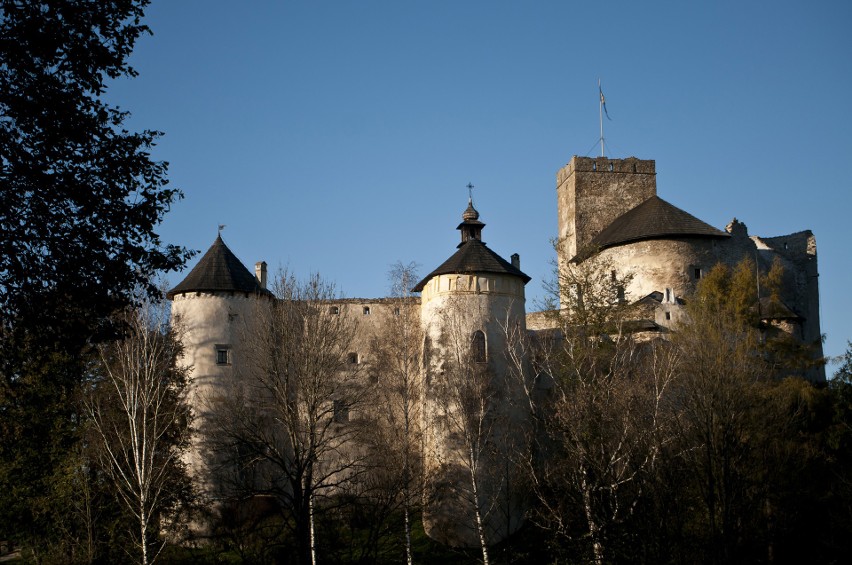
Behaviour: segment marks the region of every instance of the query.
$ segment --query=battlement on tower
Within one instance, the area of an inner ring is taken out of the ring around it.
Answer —
[[[605,157],[583,157],[573,156],[570,162],[557,172],[557,193],[559,220],[559,238],[562,249],[563,260],[570,260],[602,230],[618,217],[656,194],[655,160],[641,160],[637,158],[613,159]]]
[[[576,172],[597,172],[638,174],[655,175],[655,160],[642,160],[635,157],[630,157],[623,159],[614,159],[606,157],[583,157],[573,156],[570,162],[557,173],[557,183],[562,184],[568,177]]]

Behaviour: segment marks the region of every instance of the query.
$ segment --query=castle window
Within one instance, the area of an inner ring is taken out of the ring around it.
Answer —
[[[471,350],[473,361],[477,363],[483,363],[487,362],[486,342],[485,335],[481,330],[478,330],[473,333],[472,339]]]
[[[215,351],[216,353],[216,365],[230,365],[231,361],[230,346],[226,345],[216,345]]]
[[[666,288],[665,291],[665,302],[671,302],[672,298],[672,291],[670,288]]]
[[[364,306],[363,309],[363,315],[370,315],[371,313],[370,307],[368,306]]]
[[[333,419],[335,423],[343,424],[349,422],[349,406],[344,402],[340,400],[333,400]]]
[[[667,320],[671,320],[671,313],[667,311],[666,313],[665,311],[665,319]]]
[[[612,162],[610,162],[609,165],[609,170],[611,173],[614,169],[614,166]]]
[[[334,315],[338,315],[340,314],[340,310],[338,306],[331,306],[330,311],[331,314]]]
[[[395,307],[393,312],[394,316],[399,316],[400,314],[400,309],[399,307]]]
[[[694,267],[694,279],[696,280],[700,280],[702,276],[702,270],[700,267],[696,267],[695,269]]]
[[[348,363],[351,364],[358,364],[359,362],[359,357],[357,353],[358,352],[350,352],[347,357]]]

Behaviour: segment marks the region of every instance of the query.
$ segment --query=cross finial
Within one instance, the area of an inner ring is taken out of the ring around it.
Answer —
[[[224,224],[219,224],[218,227],[218,233],[221,234],[221,233],[224,229],[227,226]]]
[[[469,182],[466,186],[468,188],[469,194],[469,199],[472,203],[472,191],[474,187],[474,185],[473,184]]]

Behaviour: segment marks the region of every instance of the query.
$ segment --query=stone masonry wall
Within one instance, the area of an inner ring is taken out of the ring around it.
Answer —
[[[591,158],[574,156],[568,164],[557,173],[557,199],[559,219],[559,240],[564,247],[561,251],[560,262],[570,260],[598,233],[619,216],[656,194],[655,160],[640,160],[634,157],[623,159],[610,159],[605,157]]]

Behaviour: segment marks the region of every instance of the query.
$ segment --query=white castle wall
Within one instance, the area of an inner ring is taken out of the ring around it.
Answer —
[[[221,487],[216,478],[223,456],[210,449],[208,439],[214,421],[215,399],[227,391],[236,377],[236,368],[240,366],[244,350],[241,343],[258,311],[270,299],[258,295],[241,293],[193,293],[177,294],[173,299],[172,310],[172,321],[182,329],[185,353],[182,363],[191,369],[192,384],[190,389],[189,400],[194,410],[193,435],[186,462],[202,495],[208,498],[218,498]],[[228,350],[227,363],[218,363],[217,350]]]
[[[516,276],[485,274],[459,275],[438,275],[428,282],[422,293],[421,318],[427,343],[424,347],[424,460],[428,494],[423,514],[424,530],[432,538],[453,546],[477,546],[479,542],[470,490],[471,480],[467,449],[457,422],[459,415],[458,398],[450,379],[482,377],[490,381],[491,391],[488,396],[489,416],[496,425],[487,431],[484,438],[494,450],[482,455],[477,478],[486,539],[491,543],[501,540],[519,527],[522,520],[522,499],[511,489],[513,470],[508,467],[508,448],[523,449],[527,419],[514,401],[521,388],[506,359],[507,343],[506,326],[525,334],[524,283]],[[454,371],[450,360],[470,349],[473,332],[481,330],[486,336],[487,363],[473,370]]]

